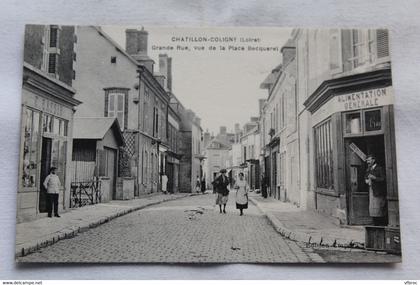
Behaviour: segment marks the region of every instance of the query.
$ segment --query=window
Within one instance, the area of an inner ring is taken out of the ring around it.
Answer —
[[[54,75],[57,71],[57,57],[58,55],[54,53],[50,53],[49,55],[48,64],[48,73],[54,73]]]
[[[43,41],[44,45],[43,56],[43,60],[42,69],[50,74],[57,75],[58,71],[58,64],[60,51],[59,46],[59,41],[60,27],[55,25],[46,26],[44,33]]]
[[[52,47],[57,48],[58,46],[58,27],[56,26],[51,26],[50,29],[49,46],[49,47],[54,48]]]
[[[345,129],[345,133],[348,134],[360,134],[362,131],[361,119],[360,112],[356,112],[358,113],[347,113],[345,116],[345,123],[346,121]]]
[[[365,131],[369,132],[370,131],[379,131],[382,129],[381,110],[374,110],[372,111],[365,111],[365,117],[364,115],[365,125]]]
[[[316,183],[317,187],[321,188],[330,189],[334,189],[333,164],[332,138],[331,129],[331,121],[329,120],[316,127],[314,132],[315,138],[315,153],[316,175]]]
[[[159,135],[159,113],[157,108],[155,106],[153,109],[153,135],[154,137],[158,137]]]
[[[127,128],[127,115],[128,115],[126,106],[128,102],[128,89],[126,90],[106,90],[105,101],[105,117],[114,117],[118,119],[118,122],[122,130]]]
[[[366,109],[368,110],[363,110],[355,112],[345,113],[343,114],[344,118],[344,135],[349,136],[369,134],[375,133],[378,134],[383,132],[382,109]]]
[[[117,61],[117,60],[116,56],[111,56],[111,63],[116,63]]]
[[[352,68],[356,68],[367,63],[372,63],[383,58],[387,58],[389,55],[389,43],[388,32],[386,29],[370,30],[356,29],[358,30],[351,30],[351,56],[349,59],[352,64]]]
[[[37,167],[37,162],[39,138],[39,130],[40,116],[39,112],[30,109],[26,109],[24,116],[24,125],[23,152],[22,187],[36,187]]]

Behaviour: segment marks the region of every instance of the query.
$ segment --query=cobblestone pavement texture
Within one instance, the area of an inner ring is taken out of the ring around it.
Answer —
[[[273,263],[324,262],[311,248],[301,247],[295,242],[284,238],[275,231],[264,215],[251,203],[243,216],[239,216],[239,211],[235,209],[234,197],[232,193],[228,203],[226,214],[220,214],[218,208],[215,204],[215,196],[210,194],[188,197],[145,208],[115,219],[98,227],[79,234],[73,238],[60,241],[53,245],[26,256],[18,258],[18,262],[120,262],[193,263],[233,262],[248,263]]]
[[[142,199],[124,200],[119,200],[82,207],[61,213],[61,218],[48,218],[46,217],[31,221],[20,223],[16,225],[16,255],[19,256],[32,252],[38,248],[44,247],[79,232],[99,225],[107,221],[135,210],[164,201],[181,198],[189,195],[185,194],[167,195],[151,195],[140,198]]]

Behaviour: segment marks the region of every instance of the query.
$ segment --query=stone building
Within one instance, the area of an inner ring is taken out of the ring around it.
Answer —
[[[73,52],[75,39],[74,27],[54,25],[26,25],[25,30],[23,76],[22,97],[22,114],[21,137],[19,168],[19,184],[17,198],[17,221],[20,222],[46,215],[46,190],[42,184],[49,173],[50,167],[57,167],[57,173],[62,185],[59,195],[59,211],[68,210],[70,202],[70,181],[69,177],[72,148],[72,141],[74,108],[81,103],[74,98],[75,90],[72,86],[73,74]]]
[[[117,118],[124,137],[124,147],[120,148],[114,187],[116,192],[130,193],[126,195],[114,195],[114,197],[133,197],[160,191],[160,173],[164,170],[166,162],[166,152],[168,148],[167,126],[168,110],[170,96],[164,87],[164,76],[154,72],[154,61],[147,56],[147,32],[143,30],[126,30],[126,50],[120,46],[100,28],[91,26],[91,27],[77,27],[76,69],[74,84],[78,91],[76,96],[85,102],[77,109],[76,117],[113,117]]]
[[[206,188],[213,190],[212,183],[219,174],[221,169],[227,169],[229,166],[229,153],[231,146],[222,141],[216,137],[211,140],[207,146],[204,151],[205,160],[204,161],[204,166],[203,168],[205,173],[206,181]],[[229,168],[230,175],[233,175],[232,168]]]
[[[258,123],[259,119],[258,117],[252,117],[250,121],[245,124],[241,133],[242,134],[239,140],[240,144],[241,156],[241,163],[240,165],[249,185],[251,190],[260,190],[260,149],[260,132]],[[233,151],[233,144],[232,149]]]
[[[293,40],[289,40],[281,49],[283,57],[281,65],[277,66],[261,85],[261,88],[268,89],[268,97],[262,111],[263,135],[262,133],[263,144],[265,148],[264,159],[264,170],[268,181],[268,193],[275,198],[284,201],[289,201],[300,206],[299,169],[299,162],[297,122],[297,111],[296,78],[296,57],[295,44]]]

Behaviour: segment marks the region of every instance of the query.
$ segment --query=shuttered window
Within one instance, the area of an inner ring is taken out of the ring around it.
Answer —
[[[381,58],[389,56],[389,38],[388,31],[385,29],[378,29],[376,34],[377,50],[377,58]]]
[[[50,29],[50,36],[49,45],[52,49],[54,46],[54,48],[58,47],[57,42],[58,44],[58,27],[56,26],[51,26]]]
[[[55,74],[57,70],[57,54],[53,53],[50,53],[48,59],[48,73],[53,73]]]
[[[124,89],[120,88],[116,89],[107,89],[105,92],[105,117],[116,117],[120,126],[122,130],[127,128],[127,123],[128,111],[127,107],[128,103],[128,89]]]

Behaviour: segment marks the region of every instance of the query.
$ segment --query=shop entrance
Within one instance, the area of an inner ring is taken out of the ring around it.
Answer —
[[[384,135],[376,135],[374,136],[368,136],[347,138],[345,139],[346,171],[346,184],[348,200],[348,214],[349,224],[354,225],[365,225],[372,224],[372,219],[369,215],[369,190],[368,186],[365,182],[364,176],[366,171],[367,165],[363,159],[365,155],[373,154],[376,158],[376,163],[385,169],[385,158]]]
[[[47,190],[44,186],[43,184],[46,178],[49,174],[50,169],[51,165],[51,157],[52,143],[52,139],[50,138],[43,137],[42,140],[42,147],[41,162],[40,185],[39,190],[40,188],[39,195],[39,212],[43,213],[48,211],[47,210]]]

